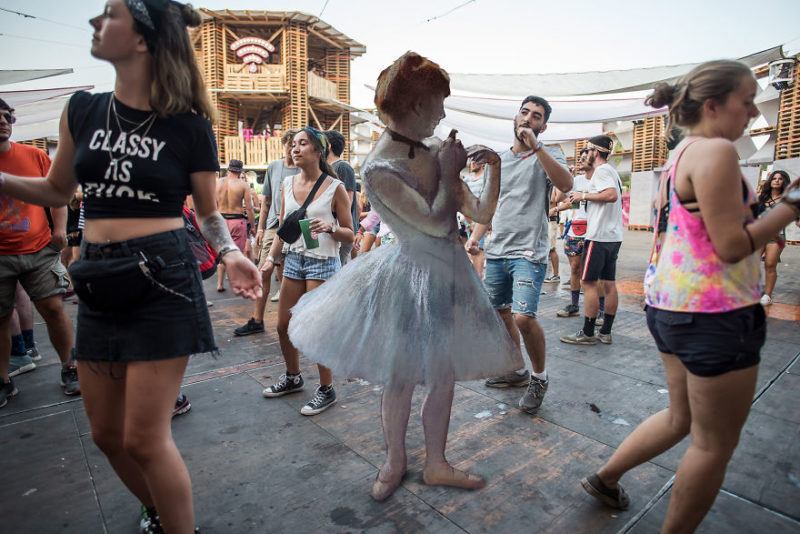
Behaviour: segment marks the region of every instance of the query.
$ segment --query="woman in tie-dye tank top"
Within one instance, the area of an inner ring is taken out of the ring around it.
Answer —
[[[759,113],[753,102],[758,86],[748,66],[734,61],[714,61],[698,66],[673,85],[658,83],[646,102],[656,108],[669,107],[669,123],[685,128],[687,136],[676,148],[661,181],[661,204],[669,204],[666,232],[657,235],[645,282],[648,324],[664,364],[670,407],[648,418],[626,440],[598,472],[581,481],[586,491],[609,506],[626,509],[630,499],[617,483],[626,471],[668,450],[691,433],[691,442],[677,470],[669,506],[661,533],[694,532],[715,499],[749,411],[757,379],[759,355],[766,333],[766,318],[760,302],[762,291],[760,263],[757,252],[783,227],[800,215],[800,207],[785,200],[756,221],[756,198],[740,172],[734,143]]]

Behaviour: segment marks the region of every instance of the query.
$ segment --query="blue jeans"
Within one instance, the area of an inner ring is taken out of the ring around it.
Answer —
[[[492,306],[496,309],[506,309],[510,307],[513,314],[536,317],[541,289],[547,268],[546,263],[534,263],[524,258],[510,258],[508,259],[487,259],[485,270],[484,283]]]

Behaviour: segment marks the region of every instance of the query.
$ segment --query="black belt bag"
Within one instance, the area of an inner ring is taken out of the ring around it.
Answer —
[[[152,271],[156,272],[168,266],[158,256],[152,262],[140,251],[139,254],[127,256],[94,260],[80,259],[70,265],[68,270],[76,293],[81,300],[94,311],[120,313],[134,310],[159,293],[165,292],[191,303],[192,299],[185,295],[164,285],[155,278]]]
[[[145,260],[137,256],[128,256],[119,258],[107,258],[96,260],[90,260],[80,259],[71,264],[68,270],[76,293],[81,300],[93,310],[104,312],[119,312],[135,309],[147,299],[153,286],[152,282],[146,275],[143,269],[147,269]]]
[[[300,208],[284,216],[284,219],[276,233],[284,243],[291,244],[295,242],[301,235],[301,229],[298,221],[306,219],[306,209],[312,200],[327,175],[323,172]]]

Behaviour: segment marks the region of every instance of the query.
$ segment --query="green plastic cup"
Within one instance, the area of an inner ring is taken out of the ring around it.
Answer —
[[[300,226],[303,237],[305,243],[306,249],[314,249],[319,247],[319,242],[317,238],[313,236],[309,226],[314,219],[308,218],[299,221]]]

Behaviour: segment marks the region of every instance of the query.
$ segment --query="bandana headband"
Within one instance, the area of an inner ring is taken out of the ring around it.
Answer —
[[[596,145],[590,142],[587,142],[586,148],[589,149],[593,149],[606,153],[611,153],[611,150],[607,148]]]
[[[323,157],[327,158],[329,151],[329,143],[327,138],[324,133],[312,127],[308,126],[303,128],[303,130],[312,135],[319,141],[322,146],[323,150]]]

